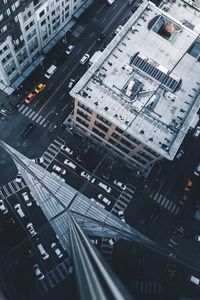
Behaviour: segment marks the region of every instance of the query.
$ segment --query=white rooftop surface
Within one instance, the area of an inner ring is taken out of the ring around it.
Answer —
[[[70,93],[73,97],[123,129],[127,129],[127,133],[133,136],[168,159],[173,159],[184,137],[188,130],[190,123],[200,106],[200,100],[199,93],[200,87],[198,82],[200,77],[200,63],[196,59],[186,52],[197,37],[196,33],[163,11],[158,8],[152,3],[144,2],[124,26],[120,32],[110,43],[99,58],[89,69],[73,89]],[[153,65],[166,74],[167,73],[181,80],[179,87],[174,91],[164,89],[159,82],[138,70],[131,64],[131,60],[139,51],[145,60],[150,59]],[[166,19],[170,25],[172,22],[177,28],[170,41],[149,28],[149,22],[154,18],[160,15]],[[137,80],[142,83],[142,89],[134,100],[127,96],[127,87],[130,81]],[[191,10],[191,16],[188,11],[186,15],[189,20],[193,20],[193,10]],[[135,32],[131,30],[132,26]]]

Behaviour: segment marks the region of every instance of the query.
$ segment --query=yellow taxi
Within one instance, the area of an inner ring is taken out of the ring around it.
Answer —
[[[46,86],[46,84],[42,83],[38,84],[38,86],[34,89],[36,90],[34,90],[36,94],[37,92],[37,94],[41,92]]]

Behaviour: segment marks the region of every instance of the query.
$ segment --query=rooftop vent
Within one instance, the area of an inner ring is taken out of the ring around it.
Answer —
[[[96,104],[94,105],[98,106],[98,101],[97,101],[93,103]]]
[[[144,134],[144,130],[141,130],[140,133],[143,134]]]
[[[104,107],[104,110],[107,111],[108,111],[108,107]]]

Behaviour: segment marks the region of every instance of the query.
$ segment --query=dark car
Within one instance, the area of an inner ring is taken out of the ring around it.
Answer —
[[[101,33],[97,39],[97,42],[100,42],[105,38],[105,34]]]
[[[24,130],[22,134],[23,137],[25,138],[29,136],[30,136],[30,135],[32,132],[34,128],[34,127],[33,123],[29,123]]]

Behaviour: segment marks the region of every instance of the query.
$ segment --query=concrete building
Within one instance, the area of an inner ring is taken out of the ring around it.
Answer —
[[[77,16],[93,2],[93,0],[1,0],[0,3],[0,88],[3,89],[3,87],[12,85],[15,88],[25,79],[22,77],[18,79],[19,75],[31,65],[31,66],[24,76],[29,75],[37,65],[41,64],[44,57],[41,53],[45,46],[49,44],[55,36],[61,34],[62,35],[75,23],[69,24],[69,22],[76,13]],[[47,47],[48,51],[52,47]],[[66,29],[61,32],[64,28]]]
[[[178,1],[167,1],[167,9],[162,10],[150,2],[144,1],[115,37],[72,90],[70,94],[75,100],[73,124],[75,129],[82,134],[92,137],[92,141],[97,141],[112,149],[113,155],[120,155],[127,163],[147,173],[155,162],[163,158],[173,160],[190,126],[200,107],[200,99],[199,95],[200,87],[200,66],[199,59],[200,49],[198,45],[199,26],[198,25],[200,12],[190,4]]]

